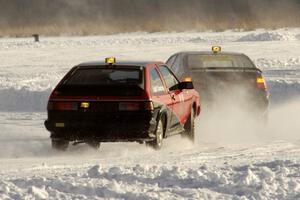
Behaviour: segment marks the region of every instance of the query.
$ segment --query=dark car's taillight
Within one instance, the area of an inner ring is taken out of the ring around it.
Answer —
[[[73,102],[57,101],[52,101],[51,103],[51,100],[48,104],[48,105],[47,109],[50,110],[78,110],[78,104],[77,102]]]
[[[265,80],[261,75],[257,77],[256,82],[257,88],[265,90],[267,88],[266,85],[266,84]]]

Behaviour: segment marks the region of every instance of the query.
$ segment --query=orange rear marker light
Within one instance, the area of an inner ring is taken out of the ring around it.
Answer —
[[[152,101],[150,102],[145,102],[145,110],[152,111],[154,110],[154,105]]]
[[[192,78],[190,77],[185,77],[183,80],[183,82],[192,82]]]
[[[257,82],[257,87],[261,89],[266,89],[266,85],[265,81],[263,77],[257,77],[256,84]]]
[[[265,83],[265,80],[262,78],[257,78],[257,83]]]

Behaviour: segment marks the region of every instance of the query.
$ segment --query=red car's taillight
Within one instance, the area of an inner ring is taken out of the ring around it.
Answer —
[[[262,76],[258,76],[256,80],[256,82],[257,88],[262,89],[264,89],[265,91],[266,87],[266,84],[265,80]]]
[[[153,111],[154,109],[153,103],[151,102],[120,102],[119,105],[119,110],[122,111],[143,111],[141,110]]]
[[[59,101],[55,102],[49,102],[48,104],[48,108],[46,109],[51,110],[78,110],[78,103],[74,102],[68,102]]]
[[[53,98],[57,97],[59,94],[60,93],[56,90],[55,90],[51,93],[50,98],[50,99]]]

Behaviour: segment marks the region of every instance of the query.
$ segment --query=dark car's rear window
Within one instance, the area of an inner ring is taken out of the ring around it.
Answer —
[[[143,70],[139,68],[135,67],[129,67],[127,68],[115,66],[117,67],[109,68],[105,67],[89,68],[90,67],[84,68],[76,69],[68,79],[67,79],[59,86],[58,91],[60,91],[62,95],[89,95],[112,96],[137,96],[141,95],[144,89]]]
[[[249,58],[243,55],[188,55],[187,58],[187,65],[188,65],[190,69],[207,68],[221,68],[232,67],[251,68],[256,68],[253,64],[249,59]]]

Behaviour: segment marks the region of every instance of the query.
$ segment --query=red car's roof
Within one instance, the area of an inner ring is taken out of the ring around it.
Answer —
[[[150,64],[163,64],[163,62],[159,61],[123,61],[119,62],[116,62],[115,65],[120,66],[130,66],[145,67]],[[88,67],[99,66],[108,65],[104,62],[94,61],[96,62],[90,62],[82,63],[76,66],[79,67]]]

